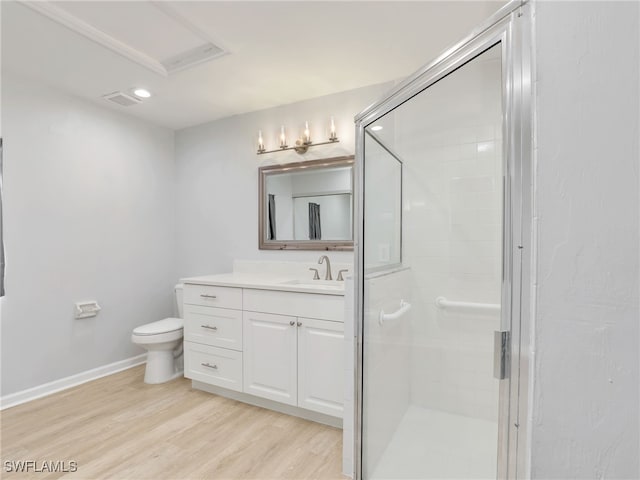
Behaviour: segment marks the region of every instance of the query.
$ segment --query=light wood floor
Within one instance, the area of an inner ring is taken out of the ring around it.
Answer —
[[[1,436],[2,478],[128,479],[345,479],[341,474],[342,434],[341,430],[191,389],[190,381],[182,378],[160,385],[143,384],[143,365],[47,397],[1,411]],[[18,460],[55,461],[77,462],[77,471],[73,473],[6,473],[5,462]]]

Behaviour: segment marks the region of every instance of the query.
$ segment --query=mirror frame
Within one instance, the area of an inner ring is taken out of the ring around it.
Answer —
[[[352,223],[352,240],[347,241],[341,240],[266,240],[266,224],[265,220],[266,206],[266,180],[269,175],[293,171],[320,169],[327,167],[354,166],[355,155],[344,156],[314,160],[290,163],[265,166],[259,168],[259,184],[258,193],[259,197],[258,220],[259,250],[309,250],[326,251],[337,250],[348,251],[353,250],[354,225]],[[351,207],[353,216],[354,210],[354,193],[353,189],[354,183],[352,173],[352,186],[351,190],[352,198]]]

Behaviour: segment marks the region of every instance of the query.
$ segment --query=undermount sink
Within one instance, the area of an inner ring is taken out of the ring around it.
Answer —
[[[339,290],[344,290],[344,282],[340,282],[333,280],[300,280],[296,279],[292,280],[281,282],[282,285],[293,285],[302,287],[325,288],[333,288]]]

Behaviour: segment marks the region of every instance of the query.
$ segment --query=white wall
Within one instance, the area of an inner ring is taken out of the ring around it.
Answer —
[[[538,262],[537,311],[535,322],[535,372],[533,402],[531,467],[533,478],[640,478],[639,445],[639,264],[639,86],[640,4],[636,2],[539,2],[536,7],[537,172],[536,177]]]
[[[262,251],[258,249],[258,168],[263,165],[354,154],[354,116],[390,88],[392,84],[381,84],[265,110],[236,116],[179,131],[176,135],[178,238],[178,270],[181,275],[194,275],[231,271],[233,259],[301,261],[315,261],[321,253],[314,251]],[[267,149],[276,148],[280,124],[287,126],[290,145],[295,141],[293,126],[303,125],[305,120],[309,120],[312,138],[319,142],[328,137],[329,116],[334,116],[340,143],[312,148],[303,157],[292,151],[257,156],[256,151],[258,130],[262,130]],[[329,252],[330,259],[352,264],[353,252]]]
[[[2,337],[2,396],[127,358],[145,352],[131,344],[130,335],[135,326],[173,314],[173,285],[176,279],[173,260],[175,247],[174,172],[174,132],[99,107],[68,95],[11,77],[2,72],[2,121],[4,140],[4,201],[5,243],[7,258],[6,296],[3,300]],[[95,319],[74,320],[73,302],[96,299],[103,309]]]

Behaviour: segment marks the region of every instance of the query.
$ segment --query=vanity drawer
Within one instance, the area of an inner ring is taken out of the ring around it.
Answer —
[[[189,342],[185,342],[184,347],[184,377],[236,391],[242,391],[242,353],[237,351]]]
[[[184,340],[219,347],[242,351],[242,311],[221,308],[192,305],[185,304],[184,307]]]
[[[209,285],[186,284],[184,287],[183,298],[183,303],[187,304],[226,308],[231,309],[242,309],[242,288],[213,286]]]
[[[270,313],[327,320],[340,322],[344,322],[344,297],[336,295],[315,294],[279,291],[251,289],[245,289],[243,296],[243,307],[245,311]]]

